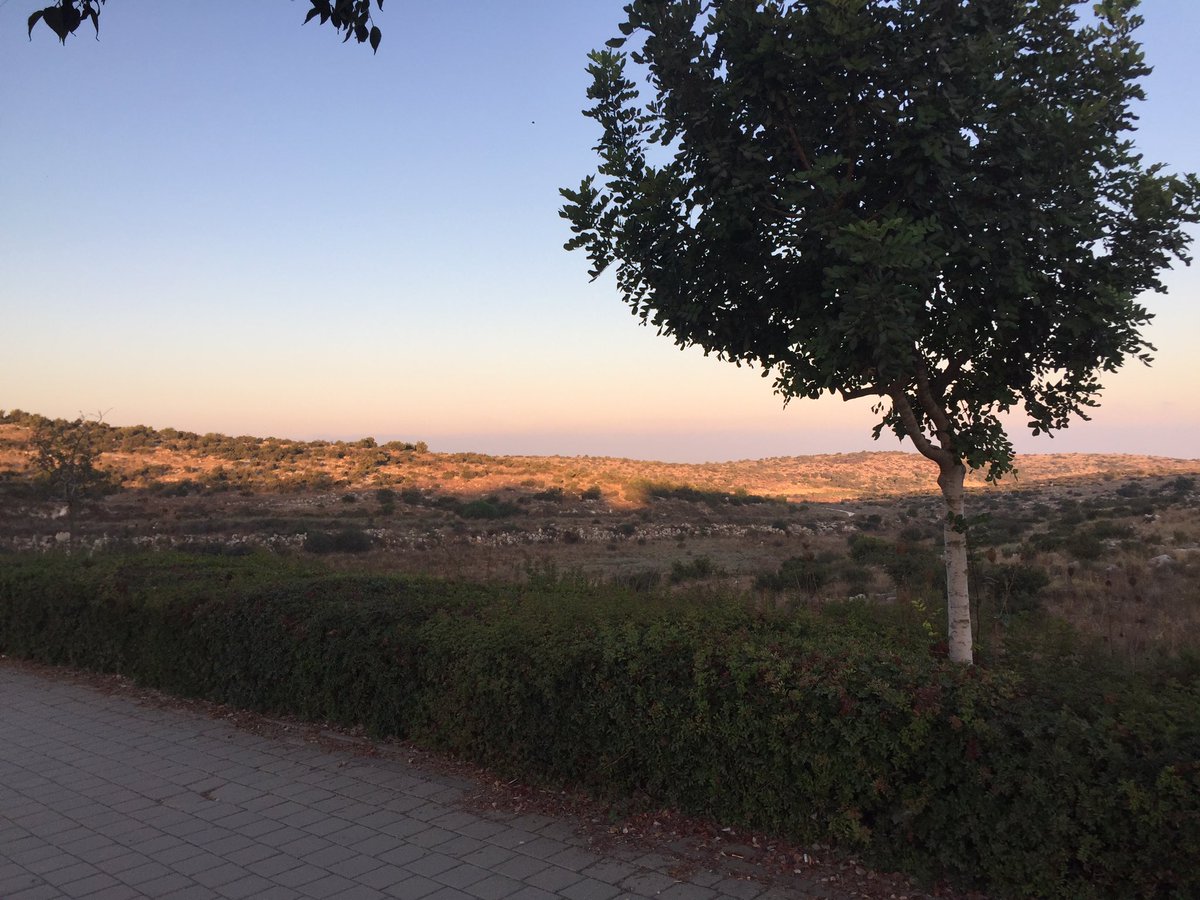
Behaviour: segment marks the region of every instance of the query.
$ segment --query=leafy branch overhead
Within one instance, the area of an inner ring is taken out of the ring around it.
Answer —
[[[343,43],[353,39],[360,43],[369,43],[373,51],[377,51],[383,35],[371,18],[371,0],[309,0],[311,7],[305,18],[305,24],[315,18],[322,24],[330,23],[343,37]],[[31,38],[34,27],[40,22],[47,26],[64,45],[68,36],[75,33],[84,22],[90,22],[98,37],[100,8],[107,0],[58,0],[58,2],[33,12],[28,19],[28,33]],[[376,8],[382,9],[383,0],[374,0]]]

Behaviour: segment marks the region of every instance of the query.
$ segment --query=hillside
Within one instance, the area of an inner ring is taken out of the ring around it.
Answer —
[[[929,493],[935,486],[932,464],[913,452],[862,452],[696,464],[668,463],[607,457],[517,456],[430,452],[423,443],[392,442],[379,445],[372,437],[352,442],[302,441],[149,429],[145,426],[104,427],[100,466],[113,471],[125,488],[188,494],[248,490],[258,493],[286,493],[339,488],[416,490],[474,497],[500,491],[531,493],[555,489],[576,493],[595,487],[614,505],[641,505],[650,486],[688,487],[704,492],[745,493],[800,502],[833,502]],[[1119,477],[1188,474],[1200,471],[1200,461],[1122,454],[1039,454],[1018,457],[1018,472],[998,486],[985,486],[981,473],[971,479],[972,488],[1007,490]],[[29,440],[40,416],[16,412],[0,418],[0,483],[20,483],[30,478],[33,451]]]

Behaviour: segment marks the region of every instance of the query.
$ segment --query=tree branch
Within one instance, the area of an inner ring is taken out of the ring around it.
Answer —
[[[950,360],[945,370],[934,375],[930,380],[933,387],[941,394],[947,388],[962,371],[965,363],[965,356],[961,355],[951,360]]]
[[[938,463],[939,467],[946,468],[954,465],[958,461],[950,451],[934,445],[923,432],[910,403],[902,388],[896,386],[889,395],[893,401],[894,408],[900,417],[907,435],[922,455]]]
[[[805,171],[811,170],[812,166],[810,161],[806,153],[792,124],[788,121],[785,126],[793,144],[794,148]]]
[[[844,401],[863,398],[870,396],[888,396],[888,391],[876,385],[866,387],[853,390],[839,389],[839,393]]]
[[[953,426],[943,406],[938,400],[930,383],[928,368],[919,352],[914,351],[917,386],[917,398],[923,410],[932,422],[941,447],[948,451],[953,451]]]

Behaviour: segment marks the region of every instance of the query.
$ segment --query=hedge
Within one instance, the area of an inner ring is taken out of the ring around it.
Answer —
[[[809,841],[831,841],[876,864],[1012,896],[1200,896],[1200,690],[1192,669],[1136,677],[1080,668],[1082,659],[968,668],[951,665],[933,650],[919,623],[894,610],[850,604],[814,614],[764,615],[730,599],[660,595],[544,579],[522,586],[400,577],[335,575],[266,557],[221,558],[165,554],[79,560],[7,556],[0,565],[0,653],[126,675],[148,686],[252,709],[350,725],[444,749],[526,780],[577,785],[607,797],[643,796],[688,812]]]

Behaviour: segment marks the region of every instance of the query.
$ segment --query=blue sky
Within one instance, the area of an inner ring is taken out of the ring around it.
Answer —
[[[24,22],[37,0],[0,0],[0,327],[0,406],[65,416],[103,410],[112,423],[264,435],[425,440],[435,449],[606,455],[696,461],[896,447],[870,441],[870,402],[798,401],[786,408],[757,373],[685,351],[637,324],[608,281],[588,282],[584,256],[566,253],[557,191],[593,169],[594,125],[583,117],[586,53],[614,35],[622,0],[465,0],[455,4],[391,0],[377,19],[385,35],[378,56],[302,19],[306,4],[287,0],[111,0],[102,13],[100,41],[81,30],[64,48],[42,27],[27,41]],[[1147,334],[1160,350],[1154,368],[1130,367],[1110,379],[1101,411],[1052,441],[1025,438],[1020,423],[1013,429],[1021,451],[1115,451],[1198,457],[1200,442],[1200,270],[1199,266],[1169,273],[1170,294],[1147,299],[1158,318]],[[1154,67],[1137,142],[1147,155],[1180,171],[1200,171],[1200,107],[1194,82],[1200,4],[1192,0],[1146,0],[1142,39]]]

